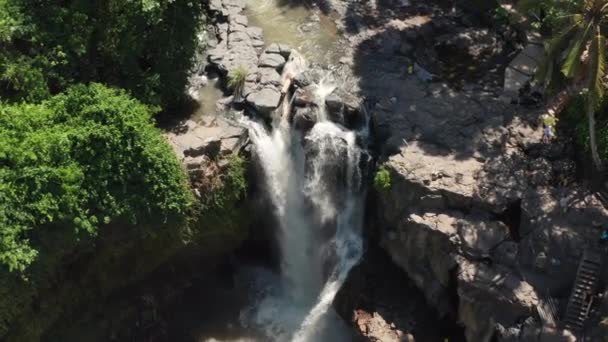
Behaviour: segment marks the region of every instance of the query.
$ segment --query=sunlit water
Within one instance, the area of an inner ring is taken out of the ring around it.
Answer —
[[[325,98],[336,86],[326,79],[317,86],[316,96],[318,121],[306,135],[291,126],[287,115],[275,114],[273,127],[267,128],[263,123],[246,118],[241,119],[241,124],[248,128],[251,141],[254,145],[256,158],[264,171],[264,183],[278,222],[277,232],[281,259],[280,275],[267,271],[254,273],[251,281],[254,294],[252,303],[241,312],[241,324],[260,331],[268,340],[282,342],[351,341],[353,337],[333,309],[332,303],[352,267],[358,262],[363,252],[363,243],[361,235],[363,212],[363,184],[359,161],[364,151],[357,145],[356,133],[327,120],[324,104]]]
[[[339,57],[339,53],[336,49],[336,43],[338,39],[337,27],[331,18],[317,11],[311,11],[307,2],[300,0],[248,0],[245,12],[249,20],[249,25],[262,28],[266,44],[277,43],[284,43],[301,52],[309,61],[324,64],[330,64],[336,62]]]

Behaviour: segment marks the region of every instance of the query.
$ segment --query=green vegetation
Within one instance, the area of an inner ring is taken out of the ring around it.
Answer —
[[[531,17],[533,26],[544,31],[550,31],[554,29],[559,29],[565,18],[574,10],[580,6],[583,0],[520,0],[517,5],[519,9]]]
[[[384,191],[388,191],[391,187],[391,177],[390,172],[387,167],[383,165],[377,171],[374,177],[374,187],[377,191],[381,192]]]
[[[561,12],[557,19],[560,23],[560,31],[554,33],[553,37],[546,45],[546,60],[537,76],[547,87],[558,84],[561,80],[570,86],[558,96],[562,98],[564,102],[569,102],[574,94],[581,93],[585,100],[585,111],[587,115],[589,138],[589,148],[594,163],[597,167],[601,167],[601,160],[597,147],[595,114],[600,105],[605,93],[605,86],[604,81],[606,57],[606,40],[603,30],[608,18],[608,7],[605,0],[585,0],[575,1],[545,0],[540,4]]]
[[[77,86],[38,105],[25,104],[0,106],[0,178],[0,227],[0,263],[10,269],[23,271],[35,258],[38,249],[29,241],[35,241],[39,229],[62,229],[76,241],[81,234],[95,235],[99,226],[117,221],[123,221],[133,225],[149,222],[177,222],[184,217],[190,203],[190,197],[185,178],[173,153],[151,121],[152,112],[150,108],[130,98],[122,91],[111,90],[100,85],[94,84],[88,87]]]
[[[196,31],[204,22],[204,1],[176,0],[0,0],[0,341],[56,340],[44,335],[60,320],[67,319],[79,307],[106,298],[114,291],[141,281],[153,271],[183,253],[206,255],[235,247],[246,235],[244,209],[241,202],[246,190],[245,161],[235,155],[219,179],[213,179],[199,200],[195,200],[184,172],[161,131],[154,126],[153,115],[181,102],[193,58],[204,43],[197,40]],[[236,74],[234,90],[240,92],[247,70]],[[195,241],[196,247],[188,248]]]
[[[103,0],[99,1],[81,0],[47,0],[43,1],[27,0],[0,0],[0,96],[3,100],[38,102],[64,90],[74,83],[96,81],[127,89],[137,98],[146,103],[165,106],[175,103],[181,99],[191,64],[197,48],[196,30],[202,23],[202,2],[185,0]]]
[[[239,66],[233,71],[229,74],[228,85],[229,89],[233,91],[235,98],[240,98],[242,93],[243,88],[248,74],[248,69],[244,66]]]

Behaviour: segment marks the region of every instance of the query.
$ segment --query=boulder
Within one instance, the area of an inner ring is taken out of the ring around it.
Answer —
[[[312,69],[307,69],[302,72],[297,74],[294,79],[294,83],[299,87],[303,88],[314,84],[318,84],[324,76],[326,72],[320,69],[316,68],[310,68]]]
[[[282,55],[273,53],[263,53],[259,60],[258,66],[261,67],[267,67],[274,68],[278,70],[282,68],[285,64],[286,60]]]
[[[265,87],[248,95],[246,99],[247,103],[248,103],[260,113],[268,115],[277,108],[280,103],[281,97],[280,91],[273,87]]]
[[[282,85],[281,76],[274,68],[268,68],[264,67],[266,68],[261,68],[258,70],[259,76],[259,83],[263,86],[275,86],[279,87]]]
[[[315,98],[315,87],[313,86],[306,86],[308,87],[301,88],[297,88],[293,95],[294,97],[294,104],[297,106],[309,106],[314,104]]]
[[[312,108],[308,107],[303,108],[301,107],[296,107],[293,119],[293,124],[296,129],[303,131],[307,131],[311,129],[315,124],[317,120],[317,116],[315,112]]]

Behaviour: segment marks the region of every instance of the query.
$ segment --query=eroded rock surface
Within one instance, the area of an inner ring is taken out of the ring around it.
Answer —
[[[470,15],[456,8],[448,16],[419,3],[399,15],[387,14],[375,16],[373,10],[347,9],[342,27],[352,34],[347,37],[353,48],[345,52],[344,65],[358,82],[352,93],[368,102],[382,163],[391,173],[391,189],[378,193],[378,215],[370,233],[380,237],[381,245],[442,315],[452,316],[464,326],[467,341],[543,341],[573,341],[573,335],[556,328],[545,328],[536,309],[550,300],[562,308],[568,299],[582,252],[596,241],[608,221],[608,212],[584,185],[576,184],[573,142],[564,137],[550,144],[541,144],[542,132],[539,112],[504,101],[504,69],[510,62],[499,62],[502,55],[514,61],[508,69],[528,76],[536,69],[539,50],[536,45],[529,45],[519,54],[510,52],[511,30],[499,36],[491,32],[487,35],[472,22]],[[486,65],[492,77],[464,78],[464,83],[442,82],[442,57],[437,55],[437,46],[471,56],[468,65]],[[352,311],[341,311],[346,319],[351,319]],[[382,6],[375,1],[360,7]],[[416,69],[424,69],[430,77],[422,76]],[[518,90],[523,81],[511,88]],[[558,309],[556,319],[564,313]]]

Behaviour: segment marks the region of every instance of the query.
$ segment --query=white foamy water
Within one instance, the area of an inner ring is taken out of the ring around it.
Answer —
[[[255,155],[263,169],[265,185],[279,225],[277,232],[281,258],[281,267],[279,276],[269,272],[259,272],[253,286],[257,289],[256,299],[252,305],[241,313],[241,322],[246,326],[260,330],[271,341],[317,342],[321,341],[350,341],[349,333],[334,311],[331,305],[351,268],[358,262],[363,252],[363,244],[361,236],[363,213],[363,201],[362,180],[359,163],[362,153],[361,148],[357,145],[355,133],[327,120],[324,103],[326,97],[336,88],[329,78],[317,85],[316,100],[319,110],[318,121],[312,129],[303,136],[290,125],[288,115],[277,115],[271,128],[266,128],[262,123],[246,118],[241,119],[241,123],[248,128],[255,150]]]

